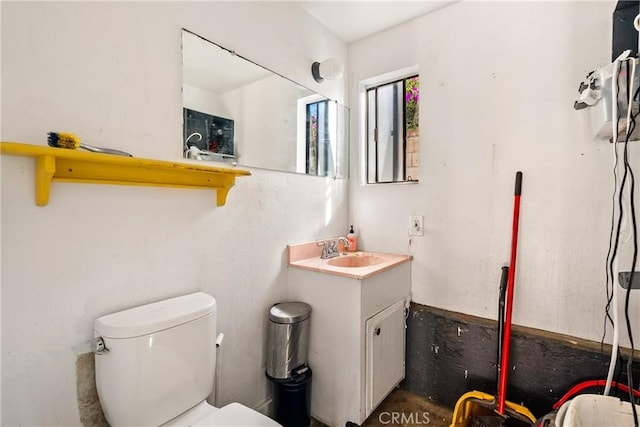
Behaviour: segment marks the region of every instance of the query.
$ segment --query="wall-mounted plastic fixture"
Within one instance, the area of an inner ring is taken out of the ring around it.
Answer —
[[[424,234],[423,223],[423,216],[421,215],[412,215],[410,218],[410,228],[409,235],[412,236],[423,236]]]
[[[338,58],[331,57],[321,62],[314,62],[312,65],[312,76],[316,82],[321,83],[326,79],[331,80],[335,80],[341,78],[343,75],[344,69],[343,65]]]
[[[586,122],[590,125],[592,133],[595,138],[612,140],[613,136],[612,118],[613,114],[612,107],[616,98],[612,92],[612,82],[614,70],[614,64],[607,64],[588,73],[585,79],[579,85],[578,90],[579,94],[578,98],[574,103],[574,110],[586,110]],[[618,142],[624,142],[626,135],[626,119],[628,107],[628,80],[632,80],[625,63],[620,67],[616,90],[617,94],[618,119]],[[640,85],[640,73],[637,69],[632,84],[633,93]],[[640,140],[640,127],[635,127],[629,140],[634,141]],[[631,58],[626,60],[631,67],[631,62],[635,63],[636,67],[640,66],[639,58]],[[635,99],[632,103],[632,113],[637,112],[640,105]]]
[[[75,150],[10,142],[0,142],[0,153],[10,155],[32,157],[36,159],[35,169],[36,181],[36,205],[45,207],[48,203],[52,181],[86,183],[153,186],[167,187],[213,189],[217,194],[217,206],[224,206],[229,189],[234,185],[236,176],[252,175],[250,171],[232,168],[173,162],[95,153],[88,153]]]
[[[631,286],[631,289],[640,289],[640,271],[634,271],[632,284],[630,284],[631,275],[631,271],[626,271],[622,272],[619,272],[619,284],[623,289],[627,289]]]

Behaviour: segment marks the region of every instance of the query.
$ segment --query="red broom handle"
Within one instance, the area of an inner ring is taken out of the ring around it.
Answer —
[[[511,255],[509,269],[504,329],[503,337],[499,337],[503,342],[503,349],[501,361],[501,368],[498,389],[498,401],[497,412],[502,415],[505,415],[506,392],[507,378],[510,370],[509,365],[511,326],[513,299],[515,284],[517,249],[519,221],[519,217],[522,177],[522,172],[518,171],[516,174],[516,178],[514,200],[514,207],[511,246]]]

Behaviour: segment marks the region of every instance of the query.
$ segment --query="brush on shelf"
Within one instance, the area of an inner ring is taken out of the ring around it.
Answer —
[[[75,150],[76,149],[81,148],[92,152],[133,157],[130,153],[114,149],[97,147],[81,143],[79,138],[75,134],[64,132],[48,132],[48,145],[52,147],[62,148]]]

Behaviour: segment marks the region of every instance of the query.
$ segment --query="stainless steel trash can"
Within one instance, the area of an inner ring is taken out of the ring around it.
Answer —
[[[310,412],[312,372],[307,360],[309,341],[311,307],[307,303],[297,302],[285,302],[273,305],[269,313],[268,345],[266,375],[272,384],[273,393],[272,397],[273,411],[273,418],[284,427],[308,427],[311,421]]]
[[[268,343],[266,372],[268,377],[274,379],[284,379],[291,378],[294,370],[307,365],[311,308],[308,304],[301,302],[285,302],[273,305],[269,313],[269,321]]]

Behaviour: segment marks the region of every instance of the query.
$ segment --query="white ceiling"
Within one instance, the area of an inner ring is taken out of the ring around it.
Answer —
[[[390,1],[338,1],[334,0],[320,1],[311,1],[297,0],[300,6],[347,43],[352,42],[375,33],[434,11],[461,0],[450,0],[446,1],[436,0]]]
[[[461,0],[433,0],[393,1],[363,0],[315,0],[309,1],[295,0],[303,8],[347,43],[351,42],[450,5]],[[220,94],[264,78],[273,73],[247,61],[242,61],[222,48],[186,31],[183,31],[183,80],[185,84],[204,89]]]

